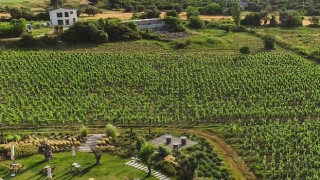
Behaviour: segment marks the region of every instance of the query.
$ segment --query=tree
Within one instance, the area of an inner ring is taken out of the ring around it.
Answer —
[[[189,27],[191,28],[200,29],[204,28],[205,25],[203,20],[198,16],[191,16],[189,19]]]
[[[279,18],[281,26],[286,27],[295,27],[302,26],[302,23],[303,17],[298,11],[290,10],[288,11],[284,11],[280,12],[280,14]]]
[[[261,15],[258,13],[252,12],[254,13],[251,13],[247,14],[243,20],[241,22],[242,25],[256,26],[260,26],[261,24]]]
[[[43,141],[39,143],[41,144],[40,148],[44,156],[46,161],[47,161],[53,158],[52,151],[52,150],[51,146],[46,143],[46,142]]]
[[[220,5],[221,4],[213,3],[211,4],[206,5],[203,9],[202,7],[202,10],[200,12],[201,14],[210,15],[218,15],[222,14],[222,9]]]
[[[188,19],[192,16],[199,16],[200,12],[199,14],[199,11],[197,7],[189,6],[188,6],[186,10],[187,19]]]
[[[58,8],[62,6],[65,2],[67,0],[50,0],[50,6],[53,6],[53,8]]]
[[[90,147],[90,148],[94,154],[95,156],[96,161],[96,165],[102,164],[100,162],[100,161],[103,154],[103,148],[99,147]]]
[[[266,35],[264,38],[264,47],[269,50],[274,49],[275,44],[275,40],[276,41],[274,37],[270,35]]]
[[[148,171],[148,175],[146,176],[150,177],[152,172],[151,173],[152,169],[152,165],[154,164],[154,159],[156,150],[154,146],[152,144],[148,143],[146,143],[142,148],[139,153],[139,159],[140,157],[142,161],[147,164]]]
[[[232,4],[231,11],[232,16],[237,29],[239,31],[240,24],[241,20],[241,8],[238,0],[232,0]]]
[[[101,11],[97,8],[93,6],[88,6],[84,11],[86,14],[94,16],[99,13],[101,13]]]
[[[139,152],[140,151],[142,147],[146,144],[146,140],[142,137],[138,137],[136,141],[136,148]]]

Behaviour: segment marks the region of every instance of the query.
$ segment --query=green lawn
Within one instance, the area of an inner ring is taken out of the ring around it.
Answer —
[[[24,164],[24,170],[14,178],[11,178],[16,180],[23,179],[38,179],[36,180],[46,179],[46,176],[38,172],[43,169],[45,165],[49,165],[56,168],[53,173],[53,179],[67,180],[70,179],[88,179],[91,177],[96,179],[94,180],[111,180],[124,179],[124,177],[131,178],[129,179],[138,178],[142,179],[145,177],[146,173],[137,169],[132,168],[123,164],[130,160],[116,156],[112,156],[108,154],[105,154],[102,156],[101,165],[95,166],[95,159],[93,153],[82,153],[78,152],[76,158],[76,162],[82,166],[82,172],[78,174],[69,173],[68,170],[73,162],[73,160],[70,153],[60,153],[54,154],[54,159],[47,162],[43,161],[44,158],[43,155],[37,155],[30,157],[16,160],[16,162]],[[6,172],[4,166],[0,166],[0,177],[6,179],[10,179],[10,174]],[[1,163],[8,166],[12,162],[6,161]],[[151,180],[156,178],[147,178]]]

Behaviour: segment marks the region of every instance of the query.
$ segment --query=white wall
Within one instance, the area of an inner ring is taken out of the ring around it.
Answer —
[[[69,21],[69,25],[71,25],[75,22],[77,22],[77,11],[73,9],[57,9],[55,10],[49,11],[50,18],[52,26],[53,25],[59,25],[59,21],[62,21],[63,24],[60,25],[68,25],[67,22],[68,21]],[[62,17],[57,17],[57,13],[62,13]],[[69,16],[70,17],[66,17],[66,13],[65,15],[66,12]],[[72,13],[74,14],[71,14]]]

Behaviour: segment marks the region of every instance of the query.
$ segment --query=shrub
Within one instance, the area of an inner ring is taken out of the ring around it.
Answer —
[[[188,47],[191,43],[191,41],[187,41],[189,40],[185,41],[175,41],[173,44],[174,48],[177,49],[182,49]]]
[[[124,23],[121,21],[117,19],[106,19],[102,24],[104,31],[106,31],[108,35],[109,40],[112,41],[121,41],[136,40],[141,39],[137,24],[133,23]]]
[[[21,35],[21,39],[19,41],[19,45],[23,47],[33,47],[37,45],[38,45],[39,41],[31,34],[27,33],[25,33]]]
[[[95,34],[93,34],[92,38],[91,38],[93,42],[99,44],[104,43],[108,41],[108,34],[102,30],[98,30]]]
[[[274,27],[276,27],[278,24],[278,22],[275,15],[271,15],[273,16],[271,17],[269,26]]]
[[[156,169],[162,172],[167,175],[172,176],[174,176],[176,173],[176,168],[174,164],[167,162],[163,160],[158,162],[154,165],[155,169]]]
[[[315,16],[313,16],[310,18],[310,22],[313,24],[317,24],[317,26],[320,22],[320,21],[319,17]]]
[[[142,137],[138,137],[136,141],[136,148],[139,152],[140,151],[142,147],[146,144],[146,140]]]
[[[170,148],[169,150],[166,146],[160,145],[158,148],[158,153],[159,157],[163,158],[162,159],[169,155],[171,155],[171,153]]]
[[[40,39],[44,44],[49,45],[54,45],[58,43],[58,37],[54,35],[51,35],[45,34],[45,36],[42,36]]]
[[[136,11],[139,12],[143,12],[144,10],[144,6],[142,5],[136,5]]]
[[[88,135],[88,128],[86,127],[84,125],[80,131],[80,136],[83,137],[87,137]]]
[[[199,8],[200,14],[211,15],[218,15],[222,14],[222,9],[220,5],[216,3],[211,3],[213,4],[209,4],[204,7],[200,9]]]
[[[281,26],[286,27],[295,27],[302,26],[303,15],[302,17],[301,14],[297,11],[291,10],[289,11],[280,12],[280,17],[279,17],[281,25]]]
[[[199,16],[200,13],[199,12],[198,8],[190,6],[188,6],[186,10],[187,19],[188,19],[193,16]]]
[[[170,16],[179,18],[179,13],[175,10],[170,10],[172,11],[167,11],[165,15],[166,16]]]
[[[119,132],[117,128],[111,124],[107,124],[105,128],[106,135],[109,137],[114,137],[112,138],[119,136]]]
[[[191,28],[197,29],[201,29],[205,27],[204,21],[198,16],[191,16],[189,19],[189,24],[187,25]]]
[[[144,11],[143,15],[140,17],[143,19],[155,18],[159,18],[160,17],[160,13],[161,13],[158,9],[156,5],[149,5]]]
[[[240,48],[240,50],[239,50],[241,54],[250,54],[251,52],[249,47],[247,46],[243,46],[245,47]]]
[[[248,14],[247,14],[243,20],[241,22],[242,25],[257,26],[261,26],[261,15],[258,13],[250,13]]]
[[[169,26],[170,30],[171,31],[178,32],[182,32],[186,30],[183,24],[182,23],[181,19],[177,18],[178,17],[167,16],[164,18],[164,22]]]
[[[275,40],[276,41],[274,37],[270,35],[266,35],[264,38],[264,47],[269,50],[274,49],[275,44]]]
[[[6,141],[11,142],[15,141],[16,142],[20,140],[21,140],[21,136],[17,134],[9,134],[5,137]]]
[[[93,6],[88,6],[84,11],[86,14],[94,16],[99,13],[101,13],[101,11],[97,8]]]

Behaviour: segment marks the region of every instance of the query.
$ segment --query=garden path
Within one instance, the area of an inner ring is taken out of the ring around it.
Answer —
[[[83,152],[91,152],[93,151],[89,148],[92,146],[95,146],[97,141],[105,135],[106,134],[89,134],[89,136],[86,142],[85,143],[81,143],[79,147],[78,146],[78,151]]]

